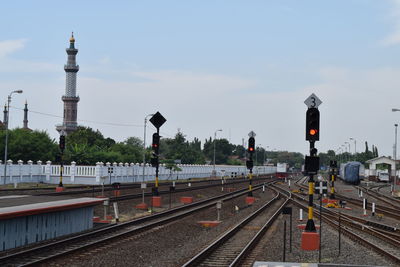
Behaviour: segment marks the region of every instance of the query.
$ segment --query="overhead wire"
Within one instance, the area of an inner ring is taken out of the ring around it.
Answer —
[[[136,124],[130,124],[120,123],[104,122],[87,120],[77,119],[77,121],[82,122],[92,123],[106,125],[124,127],[135,127],[142,128],[143,126],[144,125]],[[28,112],[41,115],[57,118],[59,118],[63,119],[63,117],[58,115],[31,110],[29,108]],[[173,137],[175,135],[172,135],[163,131],[161,131],[162,134],[169,137]],[[25,109],[13,106],[11,106],[9,107],[18,110],[23,110]]]

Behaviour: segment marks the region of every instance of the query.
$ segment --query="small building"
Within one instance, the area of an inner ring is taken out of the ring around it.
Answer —
[[[39,196],[18,195],[14,196],[4,196],[0,197],[0,251],[2,251],[33,243],[50,239],[87,230],[93,228],[93,218],[94,206],[100,204],[106,199],[93,198],[85,197],[81,198],[59,197]]]
[[[393,179],[395,175],[395,170],[396,162],[398,165],[398,162],[388,157],[384,156],[379,156],[381,157],[374,158],[367,161],[365,163],[369,165],[369,169],[365,169],[365,176],[369,178],[371,180],[377,180],[378,175],[379,173],[379,169],[377,169],[377,165],[386,165],[385,169],[390,175],[390,181],[393,181]]]

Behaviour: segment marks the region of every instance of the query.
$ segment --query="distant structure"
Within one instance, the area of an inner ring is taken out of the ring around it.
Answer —
[[[28,112],[27,101],[25,102],[24,113],[23,128],[23,129],[31,131],[31,130],[28,126]]]
[[[62,132],[67,135],[73,131],[77,130],[77,104],[80,99],[76,94],[76,77],[79,67],[76,63],[76,54],[78,53],[78,49],[75,48],[75,40],[73,32],[70,39],[70,47],[66,49],[68,56],[67,64],[63,67],[66,73],[66,84],[65,95],[61,97],[64,103],[64,107],[63,124],[56,127],[57,131],[61,133]]]
[[[0,130],[6,129],[7,115],[7,107],[5,104],[4,109],[3,113],[4,113],[3,117],[3,121],[0,121]]]
[[[31,131],[31,130],[28,126],[28,113],[27,100],[25,103],[24,112],[24,116],[23,125],[22,129],[28,130]],[[6,129],[7,121],[7,107],[5,104],[3,112],[3,121],[0,121],[0,130]]]

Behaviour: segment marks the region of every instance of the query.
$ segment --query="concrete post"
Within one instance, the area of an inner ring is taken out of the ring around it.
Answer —
[[[23,162],[22,160],[18,160],[19,174],[20,182],[23,182],[23,174],[22,170],[23,166]]]
[[[37,163],[39,170],[38,177],[39,175],[38,179],[38,182],[42,182],[43,180],[43,174],[44,176],[42,165],[42,161],[38,160],[40,161],[37,161]]]
[[[96,162],[95,175],[95,179],[96,183],[100,183],[101,169],[101,168],[103,165],[103,163],[101,162]]]
[[[125,166],[124,170],[125,168],[125,177],[126,181],[124,182],[128,182],[128,178],[130,173],[130,167],[129,169],[130,164],[129,163],[125,163],[124,166]]]
[[[32,168],[33,162],[34,161],[30,160],[27,162],[29,166],[28,170],[29,180],[30,181],[32,182]]]
[[[116,167],[118,167],[118,163],[116,162],[114,162],[113,165],[114,170],[112,176],[114,176],[114,182],[117,182],[117,176],[118,178],[117,173],[119,168]]]
[[[133,181],[131,182],[135,182],[135,165],[134,163],[130,163],[129,165],[128,180],[129,180]],[[129,176],[132,176],[132,178],[130,179],[129,178]]]
[[[74,161],[71,162],[70,173],[70,177],[71,183],[74,183],[75,182],[76,168],[76,162]]]
[[[50,181],[51,167],[51,161],[47,161],[46,164],[45,173],[46,177],[46,181]]]
[[[9,159],[8,161],[7,159],[7,164],[8,168],[7,166],[8,171],[9,181],[12,182],[12,175],[13,177],[12,172],[12,165],[13,161]]]

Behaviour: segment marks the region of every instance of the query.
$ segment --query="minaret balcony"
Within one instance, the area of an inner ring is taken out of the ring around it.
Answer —
[[[68,72],[78,72],[79,70],[79,65],[64,65],[64,70]]]
[[[78,49],[72,48],[66,48],[66,51],[68,55],[76,55],[78,53]]]
[[[79,102],[80,99],[79,96],[62,96],[62,101],[73,102]]]

